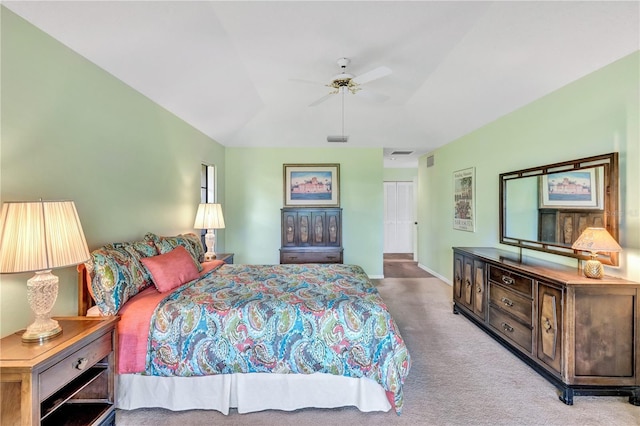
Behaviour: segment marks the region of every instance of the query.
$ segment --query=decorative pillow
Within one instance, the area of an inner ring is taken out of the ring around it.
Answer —
[[[98,307],[103,315],[115,315],[125,302],[152,284],[151,276],[140,260],[148,255],[157,255],[157,251],[154,245],[146,241],[141,242],[108,244],[92,252],[91,258],[87,264],[87,268],[90,272],[91,280],[91,293]]]
[[[146,241],[153,241],[159,254],[165,254],[171,251],[178,246],[183,246],[192,257],[197,267],[199,272],[202,271],[202,267],[200,263],[204,260],[204,250],[199,238],[195,233],[182,234],[170,237],[166,237],[158,236],[152,233],[147,233],[144,238]]]
[[[143,258],[141,261],[150,272],[154,283],[159,292],[168,292],[186,283],[199,278],[199,273],[196,266],[191,256],[183,246],[179,246],[169,252],[152,257]]]
[[[142,257],[150,257],[155,256],[159,253],[153,241],[148,241],[143,241],[130,242],[118,243],[114,243],[105,245],[104,247],[109,248],[128,248],[133,250]]]

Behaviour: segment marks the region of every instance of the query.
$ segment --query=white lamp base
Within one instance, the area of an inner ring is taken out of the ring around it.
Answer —
[[[36,272],[36,275],[27,281],[27,295],[29,304],[36,316],[35,320],[32,324],[28,326],[22,337],[23,342],[38,342],[52,338],[60,334],[62,330],[57,321],[50,318],[50,312],[57,298],[58,290],[58,277],[52,274],[50,270]]]
[[[213,229],[208,229],[205,235],[205,244],[207,248],[207,251],[204,256],[205,261],[210,261],[216,259],[216,254],[214,250],[215,248],[215,241],[216,237]]]

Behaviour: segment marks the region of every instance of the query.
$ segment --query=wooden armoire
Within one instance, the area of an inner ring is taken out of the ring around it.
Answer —
[[[281,209],[281,237],[280,264],[295,263],[343,263],[342,226],[341,208],[293,208],[289,207]]]

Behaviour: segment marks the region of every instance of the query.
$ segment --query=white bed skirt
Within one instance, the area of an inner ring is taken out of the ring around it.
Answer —
[[[237,408],[239,413],[246,413],[272,409],[289,411],[307,407],[326,408],[353,406],[364,412],[375,411],[387,411],[392,408],[383,389],[377,382],[364,378],[355,378],[319,373],[307,375],[299,374],[252,373],[248,374],[234,374],[191,377],[161,377],[132,374],[116,375],[117,385],[116,408],[127,410],[141,408],[160,407],[175,411],[197,409],[216,410],[228,415],[230,408]]]

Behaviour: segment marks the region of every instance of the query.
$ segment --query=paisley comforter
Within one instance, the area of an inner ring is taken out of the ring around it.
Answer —
[[[376,289],[358,265],[309,265],[225,265],[173,293],[160,303],[152,319],[145,374],[160,376],[196,376],[217,374],[263,372],[308,374],[317,372],[358,378],[365,377],[378,382],[385,390],[392,406],[400,414],[403,403],[402,385],[410,367],[409,354],[395,323]]]

